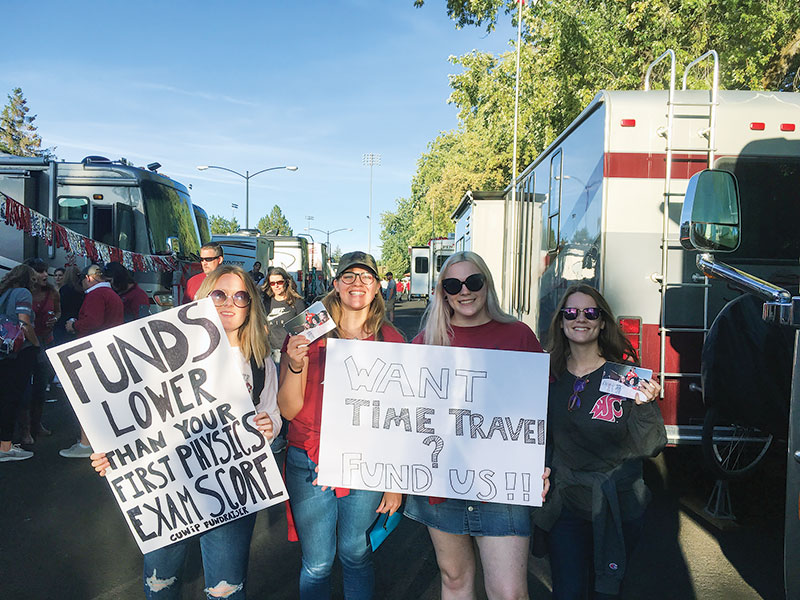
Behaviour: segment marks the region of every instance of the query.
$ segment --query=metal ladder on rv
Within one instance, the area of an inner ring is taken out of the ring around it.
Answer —
[[[692,274],[692,281],[669,281],[670,252],[683,251],[678,238],[670,234],[670,205],[682,204],[684,192],[676,192],[672,174],[674,154],[706,154],[708,169],[714,164],[716,139],[715,135],[719,84],[719,60],[717,52],[713,50],[707,52],[687,65],[683,75],[682,90],[687,90],[688,75],[692,68],[706,59],[713,59],[713,77],[708,102],[676,102],[676,78],[675,55],[674,50],[667,50],[648,67],[645,79],[645,91],[650,90],[650,77],[655,66],[666,59],[670,59],[670,81],[667,104],[667,125],[659,130],[659,134],[665,138],[666,164],[664,187],[663,219],[661,245],[661,271],[659,276],[660,292],[660,313],[659,328],[660,344],[659,377],[663,398],[666,379],[700,379],[700,373],[666,372],[666,352],[667,338],[674,333],[703,333],[704,340],[709,327],[708,308],[710,286],[707,277],[699,278],[699,274]],[[668,290],[693,287],[703,289],[702,327],[670,327],[666,320]],[[673,138],[675,121],[680,119],[690,119],[704,122],[705,126],[698,131],[698,135],[706,144],[695,147],[676,146]],[[679,430],[667,436],[672,444],[682,438],[691,443],[700,443],[700,435],[681,436]],[[676,108],[680,109],[676,115]]]

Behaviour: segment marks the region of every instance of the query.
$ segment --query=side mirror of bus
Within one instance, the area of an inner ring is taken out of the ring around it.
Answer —
[[[681,245],[688,250],[695,250],[721,252],[733,252],[739,247],[740,241],[739,218],[739,199],[738,186],[735,176],[730,172],[719,170],[704,170],[692,176],[688,184],[681,215],[680,236]]]
[[[178,255],[180,254],[180,242],[178,237],[171,236],[173,237],[167,237],[166,242],[167,246],[172,253]]]

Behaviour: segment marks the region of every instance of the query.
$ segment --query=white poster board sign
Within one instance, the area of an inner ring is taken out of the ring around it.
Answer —
[[[143,554],[288,499],[286,489],[266,439],[254,426],[255,407],[240,372],[238,351],[231,349],[212,301],[204,299],[57,346],[46,352],[95,452],[105,452],[112,466],[105,475],[121,510]]]
[[[546,429],[549,355],[535,353],[331,339],[327,343],[318,483],[331,486],[535,506],[541,505]]]

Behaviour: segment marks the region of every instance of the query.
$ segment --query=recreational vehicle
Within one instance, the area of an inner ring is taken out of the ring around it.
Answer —
[[[159,307],[171,307],[176,293],[179,301],[181,292],[181,277],[190,275],[201,244],[197,226],[196,214],[185,186],[155,171],[160,165],[153,163],[148,170],[96,156],[90,156],[77,163],[51,161],[44,158],[20,157],[0,154],[0,193],[69,230],[112,247],[146,255],[166,255],[178,257],[178,269],[173,272],[134,272],[135,279]],[[33,257],[44,258],[51,269],[71,261],[82,267],[89,263],[89,259],[71,254],[5,222],[0,222],[0,258],[3,265],[12,265]]]

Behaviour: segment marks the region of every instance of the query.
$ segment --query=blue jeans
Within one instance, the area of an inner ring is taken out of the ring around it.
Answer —
[[[594,590],[593,531],[591,521],[582,518],[565,507],[548,535],[548,544],[553,584],[553,600],[613,600],[621,596],[601,593]],[[643,525],[643,516],[629,521],[623,521],[622,527],[627,564],[640,537]]]
[[[251,540],[256,519],[256,512],[210,530],[198,536],[194,536],[145,554],[143,574],[145,597],[149,600],[178,600],[181,596],[185,558],[189,545],[197,542],[199,537],[204,572],[205,590],[207,599],[224,598],[231,600],[243,600],[246,596],[245,587]]]
[[[342,566],[344,594],[345,600],[368,600],[373,597],[374,579],[371,550],[367,541],[367,531],[376,518],[376,510],[382,498],[382,493],[352,489],[348,495],[337,498],[331,488],[323,492],[321,487],[312,485],[317,476],[314,470],[316,465],[308,456],[306,452],[296,447],[289,447],[287,451],[285,472],[286,486],[289,493],[291,508],[302,551],[302,564],[300,576],[300,600],[326,600],[331,597],[330,575],[337,549]]]

